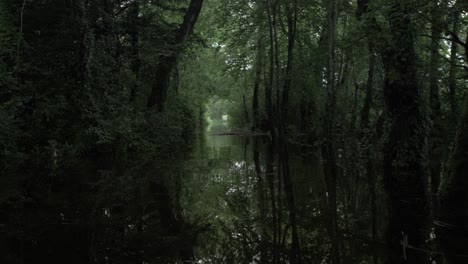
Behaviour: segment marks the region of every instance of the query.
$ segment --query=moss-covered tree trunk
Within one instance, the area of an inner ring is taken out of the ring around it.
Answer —
[[[397,0],[392,4],[392,8],[388,16],[391,35],[383,54],[385,75],[384,86],[385,105],[389,116],[389,129],[384,148],[384,186],[388,196],[389,206],[387,237],[388,257],[389,263],[426,263],[426,255],[405,246],[407,241],[410,246],[420,247],[424,244],[425,238],[424,225],[428,212],[426,192],[425,158],[425,117],[422,110],[422,103],[417,78],[417,59],[414,44],[414,38],[411,26],[410,11],[402,2]]]

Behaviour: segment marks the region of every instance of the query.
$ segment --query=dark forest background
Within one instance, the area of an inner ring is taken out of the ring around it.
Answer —
[[[180,203],[185,176],[192,169],[184,165],[194,149],[196,137],[217,119],[228,116],[232,133],[261,136],[267,143],[265,169],[257,167],[258,178],[267,181],[264,221],[270,227],[262,231],[262,237],[269,242],[255,244],[262,256],[255,261],[228,254],[213,263],[429,263],[468,263],[468,107],[467,90],[468,6],[465,1],[433,0],[257,0],[0,0],[0,263],[182,263],[194,258],[193,249],[200,235],[212,228],[206,220],[187,217]],[[324,186],[316,196],[321,200],[320,221],[326,235],[318,239],[306,228],[312,224],[295,219],[315,219],[317,213],[298,210],[295,203],[307,204],[290,175],[288,149],[291,145],[302,153],[314,152],[321,157],[319,167]]]

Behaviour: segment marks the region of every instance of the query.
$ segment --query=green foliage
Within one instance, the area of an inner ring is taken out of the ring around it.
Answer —
[[[158,214],[158,207],[168,206],[170,211],[175,205],[162,201],[148,186],[163,182],[172,193],[178,189],[171,172],[163,168],[168,164],[174,164],[190,150],[195,130],[196,120],[193,109],[204,101],[190,101],[188,96],[173,96],[165,113],[146,108],[146,91],[156,77],[150,70],[159,62],[151,59],[171,50],[167,43],[168,34],[181,20],[180,12],[168,12],[164,9],[141,4],[141,15],[136,19],[139,24],[139,41],[136,46],[131,43],[133,24],[125,23],[131,13],[125,3],[117,3],[89,1],[47,2],[25,1],[23,25],[19,25],[21,4],[10,1],[0,1],[0,173],[0,214],[2,218],[0,232],[2,246],[9,244],[8,254],[0,256],[1,263],[17,263],[21,259],[43,262],[52,255],[58,259],[66,255],[72,259],[72,263],[84,263],[90,259],[97,262],[109,256],[108,248],[112,248],[114,263],[124,263],[127,257],[135,258],[137,241],[135,229],[127,230],[129,225],[135,225],[143,216],[138,207],[136,189],[143,188],[145,204],[152,204],[152,214],[157,214],[147,223],[159,231],[151,243],[156,244],[175,236],[188,236],[194,231],[182,224],[187,230],[167,234],[160,221],[167,216]],[[141,74],[135,73],[132,62],[138,47],[141,58]],[[180,1],[173,1],[171,8],[182,8]],[[136,82],[137,88],[135,101],[130,98]],[[166,257],[178,257],[179,253],[175,250]],[[162,254],[155,256],[145,256],[145,259],[158,259]],[[59,246],[56,241],[69,241]],[[158,19],[162,14],[165,21]]]

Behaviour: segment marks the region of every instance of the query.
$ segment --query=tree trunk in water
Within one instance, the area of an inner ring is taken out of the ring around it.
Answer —
[[[360,117],[361,121],[360,125],[361,131],[360,141],[362,150],[362,159],[365,164],[365,173],[369,190],[370,196],[371,222],[371,237],[372,241],[377,241],[377,217],[376,194],[376,182],[377,178],[375,174],[374,163],[371,154],[374,141],[374,131],[371,130],[370,123],[370,112],[373,102],[373,87],[375,75],[375,69],[376,61],[374,40],[372,37],[368,37],[368,52],[369,56],[368,67],[368,73],[366,85],[366,92],[363,106],[361,110]],[[369,0],[358,0],[358,8],[356,14],[357,18],[360,20],[363,14],[368,12],[368,8]],[[371,33],[375,32],[376,22],[374,17],[366,19],[366,27]],[[373,254],[372,259],[373,264],[378,264],[378,257]]]
[[[294,0],[293,9],[289,8],[289,4],[286,4],[288,31],[288,53],[286,70],[285,75],[285,81],[283,86],[281,118],[280,138],[280,162],[282,169],[282,173],[287,203],[289,210],[289,218],[292,229],[292,238],[290,258],[290,263],[295,264],[301,263],[301,257],[300,246],[297,228],[294,192],[291,179],[289,172],[289,156],[287,146],[287,133],[286,135],[289,96],[292,80],[292,71],[294,55],[294,48],[296,33],[298,9],[298,4],[297,0]]]
[[[429,168],[431,184],[431,196],[432,214],[436,214],[437,210],[437,195],[440,182],[441,166],[441,156],[442,152],[444,131],[442,122],[440,97],[439,92],[439,87],[438,83],[440,78],[439,69],[439,45],[441,32],[441,28],[439,20],[440,12],[435,6],[432,12],[431,39],[431,47],[429,71],[429,101],[431,112],[430,116],[432,123],[429,140],[430,155],[429,159]]]
[[[170,55],[161,55],[156,69],[155,77],[147,103],[147,107],[151,108],[157,105],[158,111],[163,111],[165,107],[169,86],[169,82],[172,71],[176,65],[177,57],[186,43],[189,36],[192,32],[197,20],[203,4],[203,0],[191,0],[181,25],[180,25],[172,44],[173,48],[170,53]]]
[[[389,252],[389,263],[426,263],[427,259],[425,254],[405,247],[407,243],[414,247],[422,247],[425,240],[424,225],[428,212],[426,192],[425,159],[425,118],[421,108],[422,99],[421,99],[417,82],[417,60],[414,48],[414,39],[411,27],[410,15],[400,2],[396,0],[388,17],[392,34],[387,47],[383,52],[383,57],[385,74],[384,91],[385,105],[389,115],[389,133],[384,144],[384,184],[389,200],[389,211],[387,235],[387,245]]]
[[[277,211],[275,199],[274,176],[274,171],[275,153],[274,155],[275,149],[275,143],[273,140],[267,145],[266,152],[266,177],[268,180],[268,185],[270,194],[270,198],[272,211],[272,219],[273,239],[272,244],[273,242],[272,253],[273,259],[272,263],[277,263],[278,259],[278,243],[280,234],[277,233]]]
[[[441,247],[444,251],[449,264],[461,264],[467,261],[466,255],[468,251],[468,191],[468,162],[468,100],[465,100],[465,109],[463,117],[460,121],[450,162],[446,178],[442,181],[439,195],[440,197],[440,212],[438,221],[435,221],[436,224]]]
[[[267,227],[266,194],[266,189],[264,185],[264,179],[261,174],[260,155],[258,138],[253,137],[253,158],[255,170],[257,181],[258,201],[260,222],[261,227],[260,250],[260,263],[268,263],[268,238]]]
[[[322,144],[322,149],[324,176],[327,190],[327,194],[329,223],[329,233],[331,244],[331,264],[339,264],[339,253],[337,215],[336,209],[337,209],[336,197],[337,191],[337,164],[335,147],[334,124],[336,106],[335,71],[334,58],[335,60],[335,45],[337,14],[337,9],[335,0],[330,0],[327,8],[328,30],[328,45],[326,74],[327,86],[327,94],[324,121],[324,140]]]

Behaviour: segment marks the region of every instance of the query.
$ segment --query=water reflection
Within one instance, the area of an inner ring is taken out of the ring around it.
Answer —
[[[185,217],[190,221],[209,223],[209,231],[201,235],[195,248],[195,253],[200,263],[318,263],[327,258],[328,246],[322,213],[326,207],[323,191],[323,183],[320,177],[319,161],[314,151],[304,151],[282,144],[273,144],[269,138],[207,135],[197,148],[190,165],[193,171],[184,182],[184,195],[181,199]],[[296,154],[304,152],[308,154]]]

